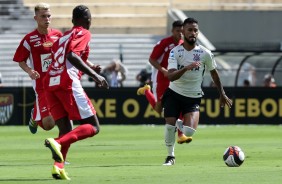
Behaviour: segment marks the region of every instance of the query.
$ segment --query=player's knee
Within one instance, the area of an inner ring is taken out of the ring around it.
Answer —
[[[186,136],[191,137],[192,137],[196,130],[194,128],[187,126],[183,126],[183,132]]]
[[[43,126],[44,130],[48,131],[52,129],[53,129],[54,125],[55,127],[55,123],[53,119],[54,118],[44,118],[42,121]]]

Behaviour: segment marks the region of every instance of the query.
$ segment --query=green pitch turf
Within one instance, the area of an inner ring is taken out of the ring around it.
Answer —
[[[96,136],[76,143],[71,146],[67,160],[72,164],[64,166],[65,167],[72,181],[56,181],[52,178],[50,173],[53,162],[51,158],[51,152],[43,144],[45,138],[56,136],[58,132],[56,128],[48,132],[41,129],[34,135],[29,133],[28,127],[0,126],[0,183],[7,184],[29,184],[33,183],[40,184],[55,183],[96,184],[193,184],[280,184],[282,180],[282,126],[201,126],[193,138],[192,143],[183,145],[176,145],[175,149],[176,157],[176,165],[172,166],[162,166],[166,156],[166,150],[163,138],[164,126],[149,126],[144,125],[136,126],[118,126],[108,125],[102,127],[100,134]],[[230,145],[238,145],[245,152],[246,158],[242,166],[238,168],[230,168],[225,165],[222,159],[222,155],[224,151]]]

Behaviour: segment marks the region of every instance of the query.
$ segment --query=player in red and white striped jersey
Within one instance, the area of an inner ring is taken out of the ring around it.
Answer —
[[[45,3],[39,3],[34,9],[35,13],[34,18],[37,23],[37,28],[23,37],[14,55],[13,61],[20,63],[19,65],[29,76],[32,80],[33,89],[34,89],[36,97],[36,101],[34,105],[34,109],[29,126],[31,132],[36,133],[38,123],[44,130],[49,130],[53,128],[55,124],[53,119],[48,109],[43,88],[43,79],[51,62],[51,48],[54,42],[58,40],[63,34],[58,30],[50,28],[51,18],[50,6]],[[28,58],[30,62],[28,66],[27,62]]]
[[[53,177],[57,179],[69,179],[69,177],[65,174],[64,163],[70,145],[75,142],[98,134],[100,129],[99,122],[94,108],[90,100],[82,87],[80,80],[83,73],[88,75],[101,87],[108,88],[108,84],[104,77],[97,74],[94,70],[89,67],[88,55],[90,50],[89,45],[91,38],[91,34],[89,30],[91,23],[91,14],[89,8],[83,5],[79,5],[73,9],[73,28],[65,33],[52,47],[52,62],[45,77],[44,83],[44,87],[47,91],[46,95],[51,113],[61,133],[62,132],[66,132],[68,133],[62,134],[57,138],[48,138],[45,140],[45,144],[51,151],[55,161],[52,172]],[[70,120],[75,120],[81,124],[74,129],[69,131]]]

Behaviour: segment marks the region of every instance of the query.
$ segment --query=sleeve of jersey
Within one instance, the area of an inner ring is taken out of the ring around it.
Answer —
[[[88,49],[88,45],[91,39],[91,33],[89,31],[85,30],[84,29],[82,34],[78,34],[74,36],[74,37],[71,41],[69,45],[69,52],[71,51],[79,56],[81,56],[86,50],[87,47]]]
[[[205,56],[205,63],[207,67],[208,70],[210,71],[218,67],[217,66],[217,65],[215,61],[214,56],[211,52],[207,52]]]
[[[30,53],[30,49],[31,49],[29,44],[26,40],[25,37],[20,43],[14,55],[13,60],[13,61],[17,62],[21,62],[25,61],[26,62],[29,57]]]
[[[161,41],[157,43],[153,49],[152,54],[151,52],[150,58],[154,60],[157,60],[161,57],[164,52],[164,45],[163,41]]]
[[[177,69],[177,61],[175,53],[176,55],[175,50],[175,48],[171,50],[169,55],[168,62],[168,69],[167,67],[168,71],[170,69]]]

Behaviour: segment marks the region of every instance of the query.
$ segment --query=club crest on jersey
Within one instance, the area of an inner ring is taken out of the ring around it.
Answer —
[[[53,45],[54,44],[50,41],[47,41],[43,43],[43,47],[52,47]]]
[[[39,41],[37,41],[34,45],[34,47],[38,47],[41,46],[41,42]]]
[[[193,61],[200,61],[200,54],[193,54],[193,57],[194,55]]]
[[[12,115],[13,111],[13,107],[14,99],[12,94],[0,94],[0,124],[6,124],[8,122]]]

